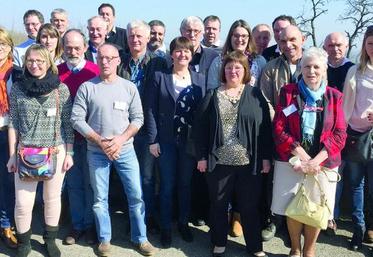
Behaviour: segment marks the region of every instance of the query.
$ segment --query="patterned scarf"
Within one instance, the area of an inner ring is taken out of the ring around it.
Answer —
[[[9,111],[9,104],[7,92],[7,82],[12,71],[13,64],[11,59],[8,59],[0,68],[0,115],[2,116],[5,114]]]
[[[326,90],[326,85],[325,81],[322,81],[320,86],[318,90],[316,91],[311,90],[305,83],[302,78],[298,83],[299,90],[302,96],[305,100],[305,104],[304,109],[302,113],[302,133],[303,141],[312,144],[313,140],[314,133],[316,125],[317,115],[317,100],[321,100]]]

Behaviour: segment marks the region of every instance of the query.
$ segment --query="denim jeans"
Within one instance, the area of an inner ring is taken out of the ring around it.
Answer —
[[[174,197],[174,189],[176,190],[178,202],[178,222],[183,225],[188,223],[190,214],[191,184],[191,179],[193,170],[196,166],[196,162],[193,157],[186,153],[184,148],[185,144],[179,143],[162,143],[161,141],[160,146],[161,154],[159,158],[160,176],[160,223],[162,229],[171,229],[172,215],[173,207],[172,205]]]
[[[113,161],[109,160],[104,152],[96,152],[88,150],[87,152],[91,183],[94,194],[94,198],[93,211],[95,216],[96,226],[99,242],[110,242],[111,238],[111,225],[108,202],[109,182],[109,178],[111,165],[113,164],[121,180],[128,202],[129,214],[131,230],[131,241],[135,243],[141,243],[147,240],[146,234],[145,215],[145,206],[142,195],[139,166],[134,149],[132,147],[123,149],[118,159]]]
[[[343,161],[342,162],[338,169],[338,172],[341,178],[340,181],[337,182],[336,193],[335,199],[334,214],[334,219],[339,219],[340,215],[340,202],[342,195],[345,181],[344,176],[345,172],[348,172],[346,167],[346,163],[347,162]]]
[[[352,201],[352,219],[354,227],[354,234],[356,233],[361,236],[365,233],[364,207],[364,189],[365,183],[367,180],[368,197],[370,198],[366,201],[369,205],[367,210],[372,209],[373,193],[373,161],[370,161],[366,163],[346,162],[346,164],[348,169],[345,173],[345,178],[350,185],[351,189]]]
[[[150,153],[148,140],[146,136],[141,135],[135,136],[134,146],[139,163],[141,177],[141,181],[143,193],[143,198],[145,203],[146,213],[146,218],[155,216],[155,162],[156,160],[154,156]]]
[[[90,183],[89,173],[87,161],[87,144],[85,140],[79,140],[74,142],[74,158],[73,156],[74,163],[73,167],[68,171],[66,178],[66,183],[65,185],[67,190],[70,207],[70,211],[72,223],[72,225],[75,230],[82,231],[92,227],[94,223],[94,218],[92,209],[93,201],[93,192]]]
[[[9,228],[13,222],[15,202],[14,179],[14,173],[9,173],[6,165],[9,159],[8,144],[8,132],[8,130],[0,131],[0,228]]]

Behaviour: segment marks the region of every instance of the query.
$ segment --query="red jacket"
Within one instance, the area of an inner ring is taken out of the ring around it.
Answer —
[[[299,109],[298,99],[299,91],[297,84],[288,84],[281,88],[278,105],[276,107],[275,116],[273,122],[273,129],[275,145],[278,160],[287,162],[292,155],[291,152],[301,139],[301,118],[298,111]],[[324,97],[323,129],[320,138],[320,150],[324,147],[328,154],[328,158],[322,165],[329,168],[333,168],[339,166],[341,162],[341,151],[344,146],[346,138],[346,124],[342,107],[342,94],[335,89],[326,86],[326,90]],[[287,116],[282,111],[293,103],[297,110]]]

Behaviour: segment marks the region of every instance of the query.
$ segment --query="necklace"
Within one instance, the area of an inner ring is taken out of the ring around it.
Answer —
[[[181,74],[181,75],[175,72],[174,71],[173,75],[180,79],[185,80],[189,75],[189,73],[183,74]]]
[[[221,91],[222,95],[228,99],[231,103],[236,104],[240,99],[245,85],[243,83],[240,87],[240,88],[236,95],[233,96],[228,94],[226,89]]]

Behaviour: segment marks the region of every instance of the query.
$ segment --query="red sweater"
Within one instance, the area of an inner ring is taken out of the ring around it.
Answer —
[[[287,116],[282,111],[293,103],[298,111],[299,107],[297,99],[299,92],[297,84],[288,84],[281,88],[278,105],[276,107],[276,111],[273,123],[273,129],[276,151],[278,160],[287,162],[292,155],[291,152],[296,144],[301,141],[301,118],[299,112],[296,111]],[[342,95],[338,90],[328,87],[327,87],[324,96],[324,102],[323,125],[322,132],[320,138],[320,148],[325,148],[328,154],[328,158],[322,165],[329,168],[333,168],[339,166],[341,162],[341,151],[344,146],[346,138],[346,124],[342,107]]]

